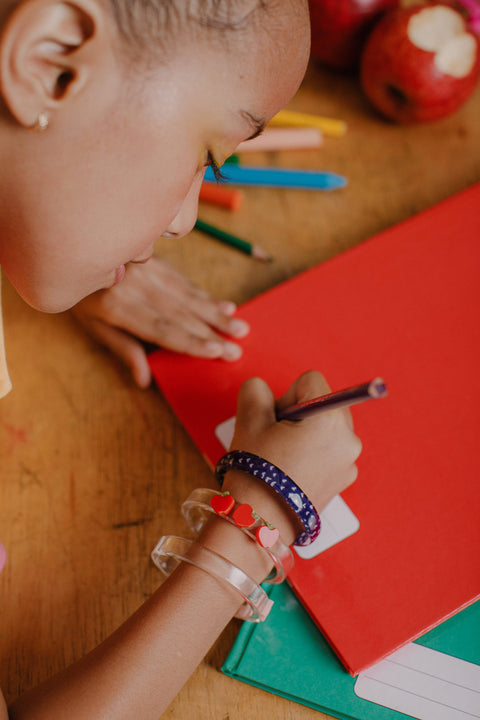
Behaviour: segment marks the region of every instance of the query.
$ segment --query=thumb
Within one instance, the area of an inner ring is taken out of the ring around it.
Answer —
[[[93,337],[106,347],[124,363],[131,371],[134,381],[140,388],[144,388],[148,387],[151,381],[151,371],[148,362],[146,353],[141,343],[125,332],[95,319],[90,318],[88,322],[83,324]]]
[[[319,371],[309,370],[300,375],[281,398],[277,402],[277,408],[282,410],[290,406],[321,396],[330,392],[330,388],[324,376]]]

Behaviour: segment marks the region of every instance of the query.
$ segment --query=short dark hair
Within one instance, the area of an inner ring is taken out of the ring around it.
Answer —
[[[187,26],[215,30],[222,32],[239,31],[248,27],[258,12],[277,4],[274,0],[109,0],[121,36],[139,53],[145,53],[152,41],[160,51],[169,49],[169,40],[177,37],[179,30]]]

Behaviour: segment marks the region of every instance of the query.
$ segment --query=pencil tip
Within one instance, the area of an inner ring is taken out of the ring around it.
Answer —
[[[257,245],[253,245],[251,253],[253,257],[264,262],[273,262],[273,257],[267,253],[264,249]]]

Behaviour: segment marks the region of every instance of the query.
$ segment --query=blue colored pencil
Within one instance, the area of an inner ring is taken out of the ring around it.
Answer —
[[[294,170],[269,167],[257,167],[229,164],[224,164],[221,169],[222,177],[225,182],[234,185],[246,186],[277,187],[288,189],[331,190],[343,187],[348,183],[347,179],[340,175],[326,171]],[[205,180],[215,180],[212,168],[208,167],[205,174]]]

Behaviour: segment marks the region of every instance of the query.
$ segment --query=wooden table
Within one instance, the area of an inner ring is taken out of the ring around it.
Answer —
[[[179,505],[193,487],[214,484],[205,462],[156,388],[136,390],[124,368],[81,332],[68,314],[57,316],[40,315],[25,305],[5,281],[4,298],[7,349],[14,390],[0,405],[0,537],[8,552],[8,562],[0,578],[0,680],[8,700],[77,659],[117,627],[156,587],[160,578],[148,555],[160,534],[185,531]],[[194,234],[179,241],[160,241],[157,250],[215,296],[243,302],[304,269],[330,257],[480,179],[480,90],[455,116],[428,126],[399,127],[379,119],[362,96],[355,80],[311,68],[291,108],[346,119],[350,130],[342,139],[327,138],[319,151],[272,154],[267,161],[282,166],[329,169],[348,176],[348,188],[328,194],[288,191],[248,190],[243,208],[237,214],[212,207],[201,207],[201,217],[262,245],[276,258],[272,264],[259,263],[202,235]],[[317,720],[325,715],[225,677],[218,671],[238,632],[238,621],[233,621],[164,715],[172,720],[272,718],[276,720]],[[267,162],[266,155],[250,156],[251,163]]]

